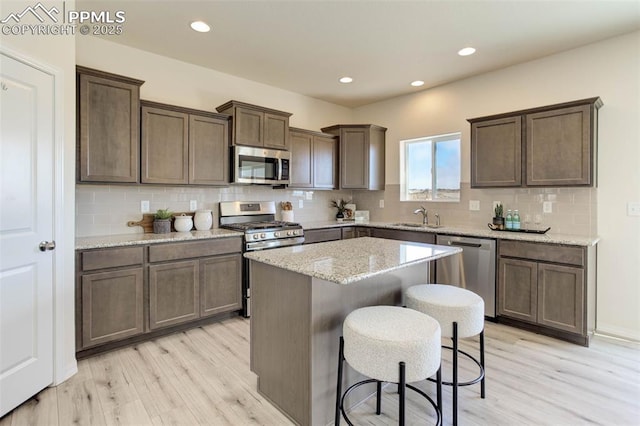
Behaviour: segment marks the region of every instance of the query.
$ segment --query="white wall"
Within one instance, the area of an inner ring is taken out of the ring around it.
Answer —
[[[63,180],[61,184],[63,204],[63,209],[60,213],[63,221],[64,235],[56,235],[56,269],[62,264],[62,271],[56,271],[55,294],[55,314],[56,319],[54,340],[55,350],[54,382],[59,383],[74,374],[77,369],[75,354],[75,330],[74,321],[75,303],[74,294],[75,284],[74,261],[75,247],[74,224],[75,192],[75,45],[74,36],[65,35],[51,36],[38,35],[32,36],[27,35],[7,36],[1,35],[0,41],[3,46],[40,64],[58,70],[62,77],[62,89],[56,96],[63,96],[63,128],[59,129],[63,136],[63,152],[59,151],[55,154],[63,159],[57,166],[62,168]],[[4,17],[11,12],[21,12],[25,7],[34,5],[33,1],[2,1],[0,15]],[[75,0],[66,0],[66,6],[71,9],[75,7]]]
[[[290,119],[290,126],[314,130],[318,130],[324,126],[341,123],[351,118],[353,113],[351,109],[332,104],[295,93],[180,61],[93,37],[78,37],[76,41],[76,54],[77,64],[146,81],[141,87],[141,98],[143,99],[210,111],[232,99],[293,113]]]
[[[386,184],[393,186],[399,184],[399,140],[462,130],[462,181],[468,184],[470,178],[469,153],[469,118],[597,96],[602,98],[604,105],[600,110],[598,159],[599,181],[595,197],[597,207],[588,213],[589,221],[597,221],[597,232],[602,239],[598,247],[597,327],[599,332],[640,340],[640,217],[628,217],[625,203],[640,200],[640,31],[630,34],[436,88],[355,109],[355,122],[370,122],[387,127]],[[387,207],[398,204],[398,198],[386,201]],[[490,217],[490,205],[484,215]],[[466,184],[462,190],[471,191]],[[499,196],[500,192],[493,191],[493,195]],[[512,195],[505,189],[505,196]]]

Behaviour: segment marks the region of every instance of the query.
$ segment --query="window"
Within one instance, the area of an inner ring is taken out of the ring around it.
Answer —
[[[401,201],[439,201],[460,202],[460,172],[461,166],[460,139],[461,133],[453,133],[443,135],[433,136],[401,141],[400,145]]]

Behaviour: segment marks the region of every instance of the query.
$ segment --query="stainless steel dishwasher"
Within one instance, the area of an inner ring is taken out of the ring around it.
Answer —
[[[440,284],[450,284],[465,288],[478,294],[485,300],[485,316],[493,318],[496,316],[496,283],[495,279],[496,261],[496,240],[444,235],[437,235],[436,244],[441,245],[448,245],[463,248],[462,262],[458,261],[461,255],[451,256],[436,261],[436,282]]]

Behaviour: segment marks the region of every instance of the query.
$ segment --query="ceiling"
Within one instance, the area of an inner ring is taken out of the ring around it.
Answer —
[[[410,93],[559,52],[640,29],[640,0],[560,1],[484,0],[462,1],[348,1],[276,0],[194,1],[164,1],[76,0],[76,10],[123,10],[126,14],[123,34],[105,39],[348,107],[355,107]],[[211,26],[210,33],[196,33],[188,27],[192,20],[203,20]],[[473,56],[458,57],[457,50],[470,45],[478,50]],[[349,84],[340,84],[338,78],[349,75],[355,80]],[[426,84],[419,88],[409,86],[413,80],[423,80]]]

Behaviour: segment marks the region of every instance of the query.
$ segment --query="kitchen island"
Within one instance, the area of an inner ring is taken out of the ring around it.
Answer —
[[[413,285],[428,282],[430,261],[462,252],[459,248],[366,237],[361,238],[247,253],[245,255],[250,261],[251,296],[252,300],[251,325],[251,370],[258,375],[258,390],[296,423],[303,425],[325,425],[333,421],[335,402],[335,379],[337,374],[338,340],[342,332],[342,323],[347,314],[360,307],[375,305],[403,305],[403,290]],[[345,382],[354,383],[360,376],[354,371],[346,367]],[[360,394],[351,399],[365,398],[367,394]]]

